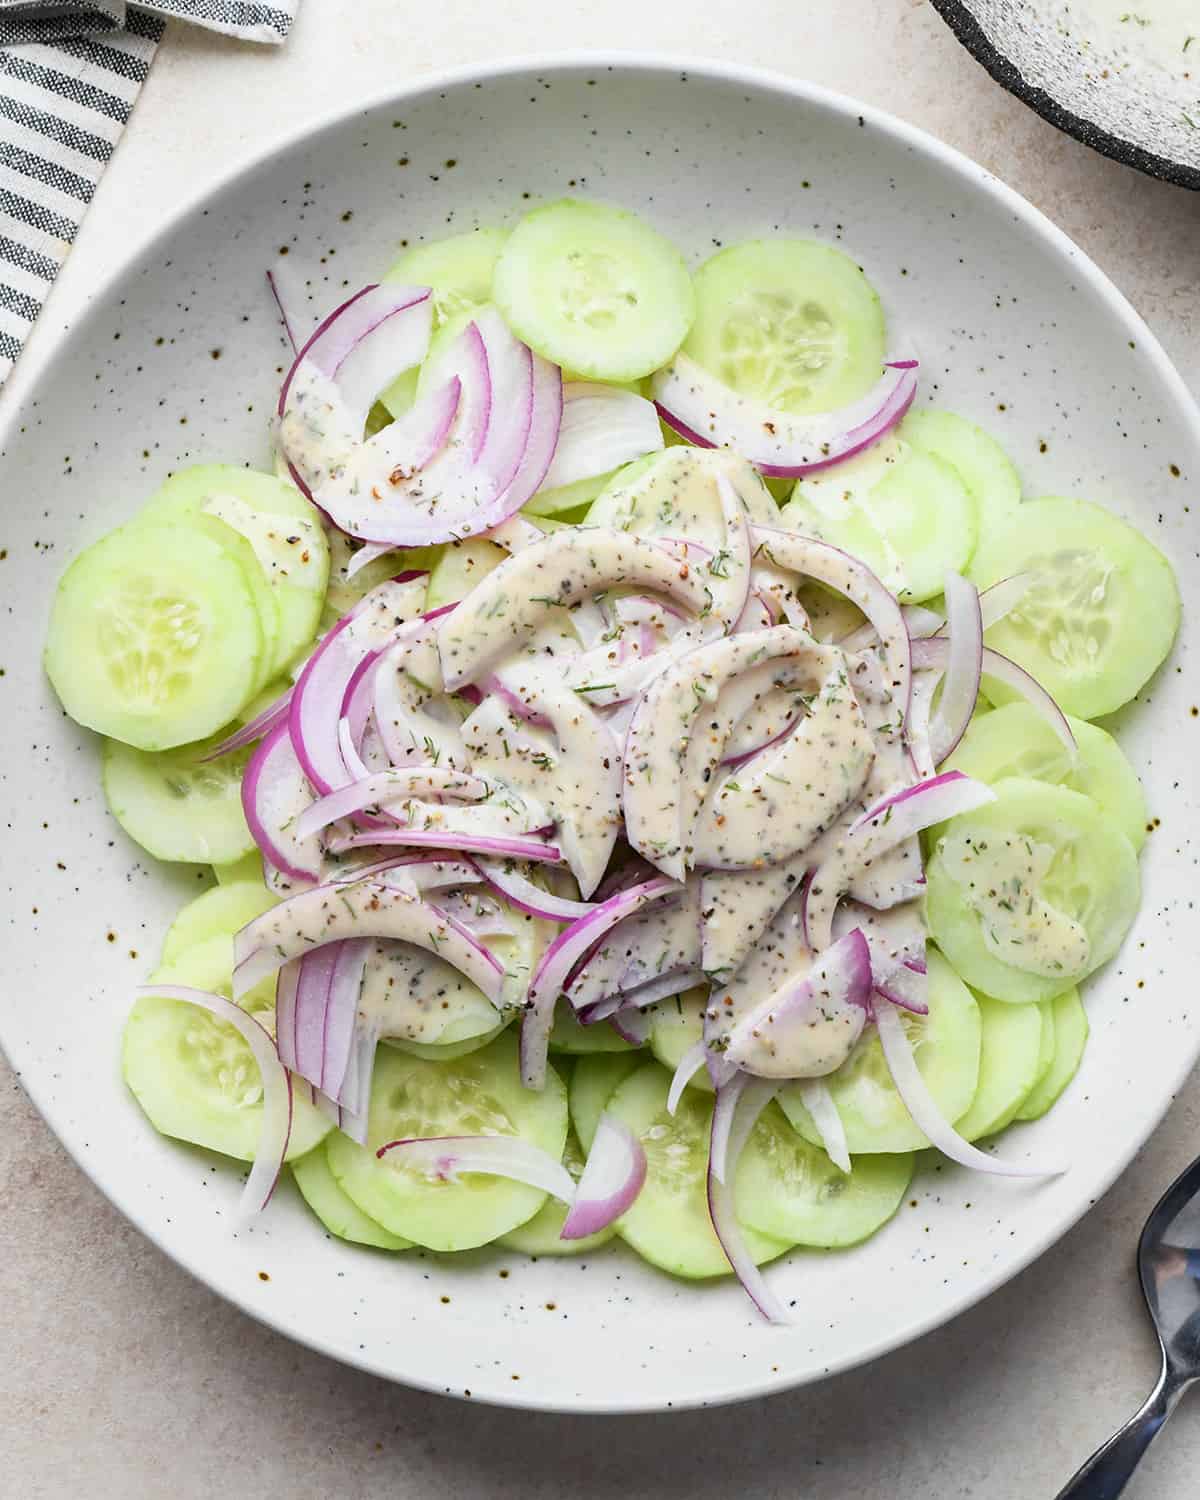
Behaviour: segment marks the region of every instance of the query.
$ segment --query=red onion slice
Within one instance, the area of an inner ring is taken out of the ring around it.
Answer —
[[[645,1152],[640,1140],[625,1123],[606,1109],[600,1117],[584,1168],[576,1189],[574,1202],[560,1232],[560,1238],[566,1240],[585,1238],[606,1228],[624,1213],[636,1199],[645,1182],[647,1167]]]
[[[521,1032],[521,1063],[522,1079],[527,1088],[538,1089],[544,1087],[548,1044],[555,1006],[560,995],[565,993],[573,970],[597,942],[617,923],[649,904],[682,889],[678,882],[659,876],[617,893],[601,903],[558,935],[545,950],[529,985]]]
[[[263,1090],[263,1118],[253,1164],[240,1199],[239,1216],[244,1220],[262,1211],[272,1196],[287,1152],[292,1120],[292,1096],[290,1080],[269,1032],[250,1014],[224,996],[187,986],[151,984],[139,987],[137,994],[163,997],[193,1004],[234,1027],[250,1047],[261,1074]]]
[[[277,979],[275,1010],[275,1038],[278,1055],[286,1068],[296,1072],[296,1004],[302,960],[294,960],[283,966]]]
[[[522,912],[545,920],[572,922],[591,913],[596,907],[596,903],[573,900],[547,892],[513,868],[507,861],[480,856],[475,862],[482,877],[512,905]]]
[[[825,861],[813,873],[804,890],[803,917],[808,945],[814,953],[823,952],[832,942],[832,925],[837,906],[855,874],[871,861],[931,825],[979,807],[996,798],[989,788],[957,771],[949,771],[891,795],[867,810],[854,822]]]
[[[741,395],[682,352],[652,379],[653,396],[661,417],[685,439],[702,448],[729,447],[754,464],[763,474],[778,477],[795,477],[822,469],[848,458],[877,441],[902,419],[917,393],[916,361],[898,361],[885,364],[880,380],[866,397],[837,411],[799,417]]]
[[[373,944],[369,939],[351,939],[336,945],[338,951],[330,982],[324,1017],[320,1076],[309,1081],[316,1082],[324,1093],[340,1104],[355,1036],[358,1029],[358,1008],[367,960]]]
[[[930,749],[934,764],[939,765],[947,759],[962,738],[977,704],[982,667],[983,627],[979,594],[973,585],[956,573],[948,573],[945,580],[948,650],[941,695],[930,729]]]
[[[571,1207],[576,1200],[576,1186],[567,1169],[546,1151],[518,1137],[476,1135],[396,1140],[381,1147],[376,1151],[377,1158],[392,1157],[400,1164],[423,1171],[430,1179],[454,1183],[463,1172],[502,1177],[519,1182],[554,1196]]]
[[[759,1117],[774,1096],[777,1084],[755,1079],[740,1090],[735,1115],[729,1128],[724,1164],[727,1182],[720,1179],[712,1169],[710,1147],[710,1167],[707,1177],[707,1195],[710,1218],[717,1237],[736,1276],[764,1318],[773,1323],[786,1323],[790,1321],[786,1310],[767,1284],[748,1249],[736,1213],[732,1184],[735,1179],[737,1163]],[[713,1126],[714,1138],[717,1128],[717,1112],[714,1108]]]
[[[319,833],[334,822],[370,807],[379,807],[386,813],[390,803],[408,798],[447,798],[453,801],[476,802],[489,796],[492,787],[480,777],[442,767],[419,766],[399,767],[370,774],[315,801],[296,822],[296,837],[304,839]]]
[[[1060,739],[1074,760],[1078,752],[1077,742],[1065,715],[1048,691],[1029,673],[1016,662],[991,648],[984,647],[982,661],[983,675],[995,678],[1016,691],[1044,718]]]
[[[877,1007],[876,1022],[885,1058],[896,1089],[914,1122],[931,1143],[946,1156],[962,1165],[993,1174],[1017,1177],[1043,1177],[1061,1175],[1067,1168],[1059,1166],[1040,1166],[1008,1162],[980,1151],[961,1137],[943,1116],[919,1069],[901,1019],[896,1009],[887,1003]]]
[[[843,1121],[828,1087],[821,1079],[802,1080],[798,1085],[802,1100],[810,1115],[827,1154],[836,1166],[845,1174],[849,1174],[852,1168]]]
[[[299,839],[295,833],[297,817],[312,800],[312,792],[295,754],[287,722],[279,722],[261,743],[247,765],[241,785],[242,803],[249,831],[265,860],[290,880],[310,884],[320,879],[322,867],[322,850],[316,839]]]
[[[265,274],[270,294],[275,304],[285,335],[295,357],[312,331],[313,320],[302,311],[305,298],[298,285],[293,284],[281,256],[273,267],[269,267]]]
[[[719,1182],[725,1182],[729,1141],[735,1113],[742,1094],[751,1081],[749,1075],[737,1071],[728,1083],[717,1089],[711,1128],[709,1164],[709,1172]]]
[[[469,854],[542,863],[559,864],[564,863],[561,848],[545,839],[534,837],[507,837],[443,830],[418,830],[397,827],[333,838],[329,842],[329,850],[336,854],[359,848],[405,847],[460,851]]]
[[[288,717],[293,689],[289,689],[280,698],[222,741],[201,759],[200,763],[208,762],[251,744],[267,735]]]
[[[609,1018],[609,1023],[613,1031],[624,1041],[634,1047],[644,1046],[649,1039],[652,1028],[652,1018],[632,1004],[618,1005]]]
[[[667,1100],[667,1109],[671,1117],[675,1115],[680,1101],[690,1081],[705,1065],[707,1048],[702,1038],[688,1048],[680,1059],[673,1074]]]
[[[499,1003],[504,976],[503,965],[487,948],[453,922],[405,892],[373,879],[315,887],[291,897],[242,928],[235,937],[234,995],[239,997],[291,959],[349,937],[388,938],[411,943],[438,956],[460,971],[495,1004]]]
[[[541,486],[546,489],[555,489],[606,474],[639,457],[663,449],[664,441],[655,406],[640,395],[617,387],[587,382],[571,382],[564,384],[562,421],[553,460]]]

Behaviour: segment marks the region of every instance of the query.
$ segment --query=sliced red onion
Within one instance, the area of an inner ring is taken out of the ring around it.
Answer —
[[[871,952],[862,930],[856,928],[821,951],[807,974],[801,979],[787,983],[739,1019],[729,1031],[725,1059],[751,1074],[779,1079],[795,1077],[799,1071],[787,1049],[796,1035],[803,1039],[818,1026],[833,1033],[828,1056],[821,1067],[814,1063],[806,1076],[820,1076],[842,1063],[865,1027],[872,986]]]
[[[1057,735],[1074,760],[1078,752],[1077,742],[1065,715],[1053,698],[1032,675],[1010,658],[985,646],[982,659],[982,674],[995,678],[1016,691],[1044,718]]]
[[[507,861],[492,858],[480,857],[475,862],[482,877],[512,905],[523,912],[545,920],[572,922],[591,913],[598,903],[579,901],[553,895],[524,876]]]
[[[688,1048],[680,1059],[673,1074],[667,1100],[667,1111],[674,1117],[680,1101],[690,1081],[705,1065],[707,1051],[705,1043],[702,1038]]]
[[[351,741],[357,753],[363,744],[367,726],[373,711],[374,687],[374,674],[378,668],[383,655],[382,650],[372,650],[360,661],[345,690],[341,707],[341,717],[348,721]]]
[[[728,1083],[717,1089],[711,1128],[709,1166],[710,1173],[719,1182],[725,1182],[729,1141],[735,1114],[741,1095],[751,1081],[749,1075],[738,1071]]]
[[[836,1166],[845,1174],[849,1174],[852,1169],[844,1125],[832,1095],[826,1083],[819,1079],[805,1079],[798,1084],[803,1103],[807,1108],[827,1154]]]
[[[234,1027],[250,1047],[261,1073],[263,1092],[263,1118],[253,1164],[240,1199],[239,1214],[241,1218],[248,1219],[264,1209],[272,1195],[285,1159],[290,1136],[292,1116],[292,1094],[290,1080],[269,1032],[250,1014],[224,996],[187,986],[151,984],[139,987],[137,993],[147,996],[158,996],[193,1004]]]
[[[927,996],[928,990],[928,980],[926,971],[911,964],[898,965],[875,978],[874,990],[890,1003],[918,1015],[927,1015],[929,1011]]]
[[[632,1005],[618,1005],[609,1018],[609,1023],[614,1032],[623,1040],[633,1047],[643,1046],[648,1041],[652,1028],[652,1019],[643,1011]]]
[[[488,530],[485,537],[511,554],[516,553],[541,540],[545,534],[541,528],[518,513]]]
[[[982,666],[983,627],[979,595],[974,586],[960,575],[952,572],[946,576],[947,636],[949,645],[941,695],[930,729],[930,749],[934,764],[939,766],[952,753],[964,734],[977,704]]]
[[[539,1089],[544,1086],[548,1044],[555,1006],[560,995],[565,993],[572,971],[597,942],[620,921],[651,903],[683,889],[678,883],[660,876],[614,894],[561,932],[545,950],[529,985],[521,1033],[521,1068],[523,1081],[528,1088]]]
[[[945,619],[935,611],[916,605],[904,605],[901,612],[911,639],[914,640],[936,634],[945,628]],[[879,636],[869,621],[840,639],[837,644],[848,654],[853,654],[876,645]]]
[[[617,387],[587,382],[568,382],[563,387],[563,416],[553,461],[542,483],[545,489],[555,489],[606,474],[643,455],[661,450],[665,444],[654,404],[635,393]]]
[[[907,720],[911,695],[912,647],[900,603],[871,570],[854,557],[827,543],[795,533],[754,525],[750,532],[756,561],[761,555],[777,567],[811,578],[850,600],[864,613],[879,638],[886,671],[886,686]]]
[[[685,439],[702,448],[729,447],[754,464],[765,476],[796,477],[843,461],[876,442],[901,420],[917,394],[917,362],[908,360],[886,363],[879,381],[867,396],[836,411],[800,417],[741,395],[682,352],[652,379],[653,396],[661,417]]]
[[[981,613],[985,630],[1007,616],[1024,597],[1033,581],[1033,575],[1029,573],[1018,573],[1001,580],[980,593]]]
[[[560,1238],[567,1240],[584,1238],[608,1227],[632,1205],[644,1185],[647,1169],[645,1152],[640,1140],[625,1123],[606,1109],[600,1117],[582,1174],[577,1185],[574,1202],[560,1232]]]
[[[286,1068],[296,1071],[296,1003],[301,971],[302,960],[293,960],[283,966],[277,979],[275,1009],[275,1037],[277,1053]]]
[[[421,1170],[431,1179],[455,1183],[463,1172],[495,1176],[517,1181],[554,1196],[571,1207],[576,1199],[576,1185],[566,1168],[546,1151],[518,1137],[499,1135],[475,1135],[396,1140],[381,1147],[375,1152],[378,1158],[392,1157],[401,1165]]]
[[[358,1009],[366,963],[373,944],[370,939],[350,939],[336,945],[338,952],[330,982],[324,1017],[320,1078],[309,1080],[319,1084],[322,1092],[341,1104],[353,1042],[358,1026]]]
[[[619,993],[617,997],[623,1008],[643,1010],[665,999],[671,998],[706,981],[704,971],[696,967],[679,967],[669,972],[645,981]]]
[[[275,304],[286,336],[294,356],[298,353],[312,331],[311,326],[306,326],[300,310],[302,297],[294,286],[284,286],[285,276],[281,259],[274,267],[268,268],[265,273],[269,291]]]
[[[404,625],[414,621],[424,600],[424,573],[408,572],[373,589],[327,633],[304,667],[294,687],[289,712],[290,731],[297,757],[307,778],[320,794],[327,794],[355,779],[347,769],[337,730],[347,692],[361,663],[388,643]]]
[[[447,798],[454,801],[476,802],[487,797],[492,789],[482,778],[447,768],[420,766],[398,767],[368,775],[315,801],[296,822],[296,836],[303,840],[320,832],[336,821],[371,807],[380,807],[386,812],[390,803],[410,798]]]
[[[946,1156],[962,1165],[998,1175],[1021,1177],[1041,1177],[1061,1175],[1066,1167],[1011,1163],[981,1151],[960,1136],[942,1114],[919,1069],[901,1019],[894,1006],[884,1004],[877,1007],[876,1022],[885,1058],[895,1087],[914,1122],[931,1143]]]
[[[839,901],[856,873],[872,860],[930,826],[993,801],[996,796],[989,788],[957,771],[949,771],[905,789],[878,802],[855,821],[825,861],[813,873],[804,890],[803,916],[808,944],[814,953],[824,952],[832,940],[832,923]]]
[[[294,1057],[294,1071],[316,1087],[320,1087],[323,1070],[326,1013],[333,974],[343,947],[343,943],[331,943],[307,952],[290,961],[284,968],[297,967],[293,1019],[293,1041],[290,1049]]]
[[[280,698],[222,741],[200,760],[200,764],[208,762],[249,745],[263,738],[288,717],[293,689],[289,688]]]
[[[768,1286],[748,1249],[736,1212],[732,1185],[735,1180],[737,1163],[759,1117],[774,1096],[777,1084],[762,1080],[753,1080],[741,1090],[735,1116],[729,1129],[724,1165],[727,1181],[722,1181],[711,1168],[712,1149],[707,1177],[707,1195],[710,1218],[717,1237],[734,1272],[764,1318],[771,1322],[784,1323],[790,1321],[783,1305]],[[717,1113],[714,1108],[713,1123],[714,1138],[717,1128]]]
[[[320,879],[322,865],[322,851],[316,839],[299,839],[295,833],[297,818],[312,801],[312,792],[295,754],[287,722],[279,722],[261,743],[247,765],[241,788],[242,805],[250,833],[266,861],[290,880],[310,884]]]
[[[354,553],[347,563],[344,576],[349,580],[370,564],[389,553],[398,550],[392,542],[364,542]]]
[[[556,845],[538,837],[506,837],[442,830],[420,830],[401,828],[388,828],[380,830],[334,838],[329,841],[330,852],[343,853],[355,848],[402,847],[455,850],[470,854],[542,863],[563,864],[562,850]]]
[[[495,1004],[499,1001],[504,975],[503,965],[486,947],[449,920],[406,892],[371,879],[316,887],[291,897],[242,928],[235,936],[234,992],[238,998],[289,960],[348,937],[389,938],[411,943],[439,956],[460,971]]]

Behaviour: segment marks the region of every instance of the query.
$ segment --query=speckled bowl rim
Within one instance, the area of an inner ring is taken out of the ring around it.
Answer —
[[[1027,81],[1017,65],[990,40],[971,8],[970,0],[932,0],[933,6],[958,39],[995,81],[1057,128],[1103,155],[1157,179],[1200,192],[1200,169],[1155,153],[1108,130],[1094,120],[1077,114],[1067,108],[1044,89]]]
[[[673,53],[571,50],[557,53],[523,55],[431,73],[403,88],[378,91],[366,99],[328,111],[303,131],[285,131],[177,208],[151,235],[133,245],[101,280],[80,320],[42,344],[35,354],[33,377],[22,381],[22,401],[33,399],[38,381],[55,359],[63,342],[103,316],[109,295],[134,260],[146,255],[242,179],[305,141],[342,127],[360,115],[466,84],[483,83],[519,73],[607,69],[640,72],[670,71],[746,86],[813,104],[872,126],[961,179],[965,189],[991,196],[1071,264],[1071,275],[1087,281],[1139,346],[1200,445],[1200,408],[1154,334],[1120,291],[1074,242],[1039,210],[980,165],[918,127],[836,91],[765,69]],[[1015,1277],[1069,1231],[1114,1183],[1156,1128],[1200,1054],[1200,1035],[1190,1051],[1180,1052],[1172,1084],[1149,1114],[1146,1131],[1113,1157],[1092,1198],[1050,1222],[1017,1259],[871,1345],[816,1370],[730,1383],[721,1393],[675,1401],[668,1390],[656,1402],[561,1402],[520,1393],[471,1398],[497,1406],[573,1414],[618,1415],[735,1403],[794,1389],[867,1364],[948,1323]],[[406,1386],[461,1399],[458,1393],[412,1373],[401,1376],[371,1355],[351,1358],[235,1291],[214,1287],[200,1269],[187,1264],[165,1234],[103,1186],[85,1158],[72,1152],[65,1113],[42,1097],[9,1058],[28,1095],[72,1159],[123,1214],[169,1258],[249,1316],[277,1332],[337,1361]],[[0,426],[0,452],[21,420],[15,405]]]

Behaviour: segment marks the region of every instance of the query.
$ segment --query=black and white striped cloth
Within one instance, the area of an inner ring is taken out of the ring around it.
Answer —
[[[155,54],[167,18],[175,18],[251,41],[280,44],[289,33],[298,0],[148,0],[135,6],[120,0],[0,0],[0,385],[10,371],[69,250],[104,169],[119,140]]]

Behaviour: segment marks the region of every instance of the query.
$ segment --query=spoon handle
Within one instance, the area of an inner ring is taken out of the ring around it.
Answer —
[[[1137,1465],[1173,1410],[1181,1391],[1178,1385],[1171,1379],[1165,1364],[1154,1390],[1138,1412],[1088,1459],[1059,1493],[1056,1500],[1114,1500],[1123,1492]]]

